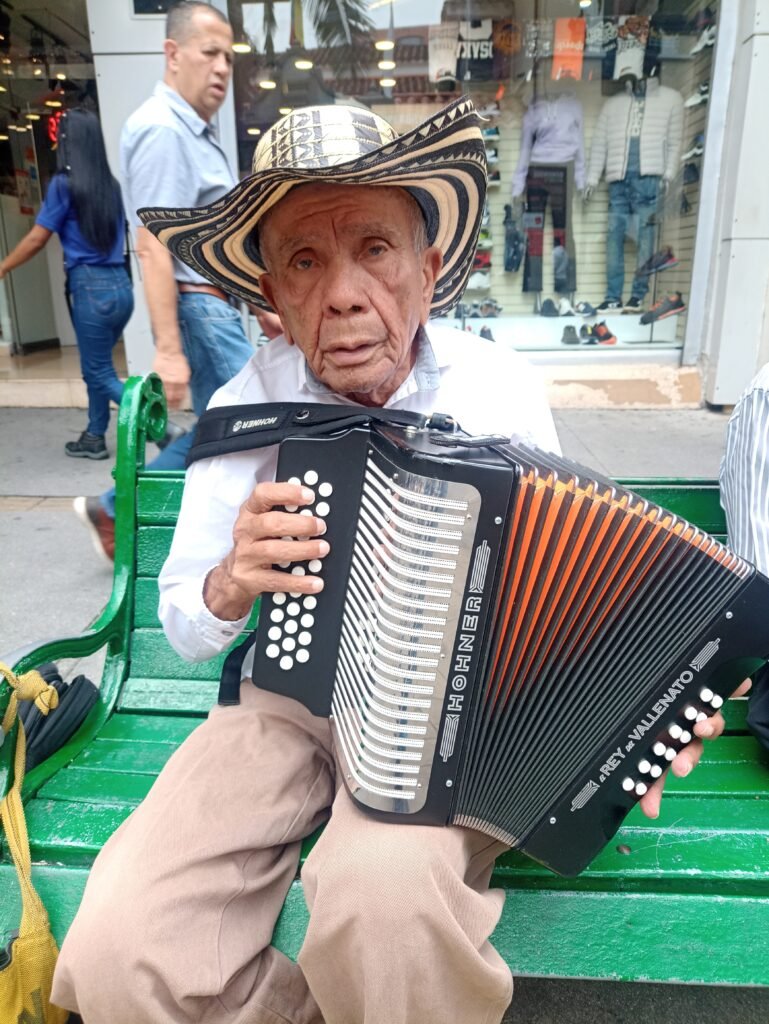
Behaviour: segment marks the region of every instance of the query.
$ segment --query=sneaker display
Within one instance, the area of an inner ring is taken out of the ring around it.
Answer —
[[[684,103],[684,108],[692,108],[704,103],[708,102],[709,98],[710,84],[708,80],[699,85],[695,92],[690,95]]]
[[[498,152],[496,148],[490,148],[486,147],[486,155],[487,163],[490,165],[496,164],[498,161]]]
[[[717,30],[715,25],[711,25],[702,29],[701,34],[697,41],[690,51],[690,55],[695,55],[708,47],[712,47],[715,43]]]
[[[642,300],[632,295],[629,300],[624,305],[623,310],[623,314],[641,313],[643,311],[642,306]]]
[[[543,301],[540,310],[540,315],[548,317],[555,317],[559,316],[558,308],[552,299],[548,298]]]
[[[475,271],[470,276],[468,281],[467,288],[471,290],[483,290],[490,287],[490,274],[486,271]]]
[[[477,251],[474,256],[473,263],[473,270],[491,270],[491,253],[487,250]]]
[[[597,311],[589,302],[583,301],[578,303],[574,308],[575,313],[583,317],[592,317],[596,315]]]
[[[580,328],[579,335],[581,344],[597,344],[597,340],[594,329],[592,326],[584,324]]]
[[[690,149],[682,155],[681,159],[682,163],[702,155],[704,151],[704,133],[699,133],[694,136]]]
[[[574,344],[579,344],[579,338],[576,329],[573,325],[565,325],[563,333],[560,343],[569,345]]]
[[[481,221],[481,228],[489,228],[490,222],[490,213],[487,202],[484,205]]]
[[[490,328],[485,324],[480,330],[479,335],[483,338],[491,341],[495,341],[493,334]]]
[[[480,301],[474,300],[469,308],[467,315],[468,318],[480,318],[481,314],[480,309]]]
[[[684,311],[686,308],[686,304],[682,296],[681,292],[674,292],[665,296],[640,317],[640,324],[647,325]]]
[[[564,296],[560,298],[558,306],[558,316],[574,316],[575,312],[567,298]]]
[[[479,242],[492,242],[492,237],[490,229],[482,226],[479,235]]]
[[[614,299],[606,299],[597,307],[597,312],[605,313],[608,312],[622,312],[624,307],[621,299],[616,300]]]
[[[480,303],[480,316],[489,318],[497,317],[503,308],[495,298],[485,298]]]
[[[595,343],[608,346],[617,344],[617,338],[611,333],[604,320],[593,327],[593,335]]]
[[[487,128],[483,128],[481,133],[483,138],[498,138],[500,134],[498,126],[495,125]]]
[[[92,497],[76,497],[73,502],[73,508],[76,515],[89,531],[94,548],[105,563],[111,565],[114,560],[115,542],[115,527],[114,520],[107,514],[98,498]]]
[[[493,242],[490,238],[482,239],[480,237],[475,250],[485,251],[493,249]]]
[[[673,252],[671,247],[667,246],[651,256],[636,272],[638,276],[648,276],[660,272],[678,265],[678,261]]]
[[[83,431],[77,441],[72,441],[65,443],[65,453],[69,456],[79,458],[86,458],[98,460],[108,459],[109,455],[105,442],[104,435],[99,435],[91,434],[87,431]]]
[[[488,176],[487,181],[489,185],[496,185],[501,183],[500,173],[497,169],[496,171],[489,172]]]
[[[497,117],[501,112],[498,102],[494,101],[482,108],[477,110],[477,114],[482,117]]]

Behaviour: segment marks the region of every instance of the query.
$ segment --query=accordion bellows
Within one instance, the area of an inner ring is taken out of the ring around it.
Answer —
[[[349,792],[361,807],[387,820],[472,827],[530,854],[562,874],[576,874],[592,859],[690,736],[693,722],[712,711],[769,652],[769,582],[722,544],[686,521],[568,460],[523,445],[375,426],[319,437],[286,440],[281,446],[277,478],[303,480],[317,489],[313,514],[325,516],[331,552],[323,562],[294,565],[291,573],[322,572],[326,588],[314,599],[293,593],[263,596],[255,653],[254,682],[302,701],[314,713],[331,715],[335,742]]]

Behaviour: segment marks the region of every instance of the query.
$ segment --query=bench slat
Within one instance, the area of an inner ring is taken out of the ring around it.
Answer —
[[[151,679],[139,677],[131,677],[126,683],[120,700],[120,710],[160,714],[175,714],[206,715],[217,702],[218,692],[218,680],[162,679]]]

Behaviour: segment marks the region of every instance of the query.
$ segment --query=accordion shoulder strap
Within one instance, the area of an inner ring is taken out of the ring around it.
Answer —
[[[356,406],[301,403],[271,403],[227,406],[208,410],[199,418],[193,442],[186,459],[187,466],[201,459],[275,445],[289,436],[317,436],[360,425],[379,423],[383,425],[425,427],[442,431],[454,431],[458,427],[452,417],[438,413],[427,415],[404,410],[370,409]]]

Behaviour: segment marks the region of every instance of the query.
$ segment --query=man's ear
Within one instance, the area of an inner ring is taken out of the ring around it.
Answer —
[[[178,43],[174,40],[168,38],[164,40],[163,47],[167,67],[174,72],[177,67],[177,63]]]
[[[420,322],[424,325],[429,320],[431,304],[433,299],[435,284],[443,263],[443,256],[441,250],[436,246],[430,246],[422,252],[422,314]]]
[[[289,345],[293,345],[294,341],[291,335],[289,326],[286,322],[279,304],[276,298],[274,283],[269,273],[265,272],[259,277],[259,285],[263,295],[272,308],[277,314],[281,321],[284,336]]]

